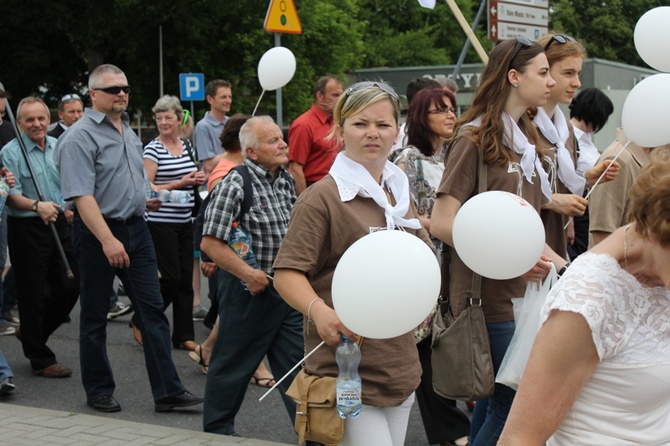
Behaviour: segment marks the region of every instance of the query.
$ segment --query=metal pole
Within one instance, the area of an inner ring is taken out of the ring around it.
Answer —
[[[460,55],[453,73],[454,80],[457,80],[460,74],[460,70],[469,49],[470,45],[470,40],[466,39]],[[472,27],[473,33],[477,28],[482,15],[486,8],[487,0],[482,0],[474,21]]]
[[[162,33],[162,25],[159,25],[159,97],[162,97],[164,95],[163,72],[163,56]]]
[[[276,90],[276,122],[281,129],[283,126],[282,99],[282,89],[280,88]],[[281,33],[274,33],[275,39],[275,47],[281,46]]]
[[[5,98],[6,112],[12,124],[12,127],[26,163],[33,183],[37,192],[40,201],[46,201],[43,194],[40,186],[36,178],[35,173],[28,155],[27,149],[19,131],[18,124],[12,112],[8,98]],[[55,243],[65,270],[66,277],[70,279],[75,278],[66,256],[55,226],[53,222],[48,222],[48,226],[50,227]],[[5,90],[3,84],[0,82],[0,89]]]

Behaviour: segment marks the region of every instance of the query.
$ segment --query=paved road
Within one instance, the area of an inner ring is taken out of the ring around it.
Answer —
[[[202,406],[197,406],[193,409],[160,414],[155,412],[145,367],[142,349],[133,340],[132,331],[127,324],[129,315],[110,322],[108,328],[108,351],[117,386],[115,396],[123,408],[121,412],[103,415],[87,407],[79,369],[78,335],[79,305],[72,311],[72,322],[63,325],[52,335],[49,345],[55,351],[59,361],[74,370],[74,377],[63,379],[50,379],[32,376],[29,362],[24,358],[18,341],[12,336],[0,336],[0,348],[8,359],[15,375],[16,391],[7,398],[3,398],[2,403],[56,410],[89,415],[100,415],[117,419],[196,431],[202,431]],[[249,384],[244,403],[236,420],[236,432],[245,437],[297,445],[296,436],[278,394],[273,393],[261,402],[257,400],[266,390]],[[203,395],[206,377],[183,350],[173,350],[173,358],[181,378],[187,388],[195,394]],[[428,445],[416,403],[411,414],[406,446],[421,446]],[[200,322],[196,322],[196,340],[203,340],[209,332]]]

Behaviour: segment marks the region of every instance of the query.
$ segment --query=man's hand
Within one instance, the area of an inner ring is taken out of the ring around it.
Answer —
[[[217,268],[216,264],[213,262],[209,262],[201,261],[201,270],[205,278],[211,278]]]
[[[66,209],[64,211],[64,215],[68,224],[72,224],[74,215],[74,213],[72,210]]]
[[[41,218],[45,225],[47,225],[51,222],[56,222],[60,208],[60,206],[53,202],[48,201],[42,202],[41,201],[37,203],[37,208],[36,212],[40,218]]]
[[[129,256],[128,256],[122,243],[116,238],[113,237],[102,242],[103,251],[109,262],[110,266],[119,269],[129,267],[130,263]]]
[[[6,181],[8,185],[12,188],[15,186],[15,177],[13,173],[9,171],[4,167],[0,170],[0,176],[4,176]]]
[[[252,296],[262,293],[270,284],[270,281],[265,272],[259,269],[253,269],[244,279],[243,281],[246,285],[249,292]]]
[[[161,207],[162,203],[159,198],[153,197],[155,198],[149,198],[146,202],[146,209],[150,212],[156,211],[157,210]]]

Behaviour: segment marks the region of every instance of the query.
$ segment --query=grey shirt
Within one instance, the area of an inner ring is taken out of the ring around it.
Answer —
[[[147,177],[144,168],[142,156],[142,143],[129,125],[127,115],[123,119],[123,136],[115,127],[107,115],[87,108],[82,119],[76,122],[58,141],[54,155],[54,160],[59,170],[63,196],[66,201],[77,197],[90,195],[96,199],[103,217],[114,219],[126,219],[133,216],[142,216],[146,207]]]
[[[220,136],[222,132],[223,128],[229,117],[226,115],[222,123],[211,116],[209,112],[206,112],[205,117],[196,124],[194,132],[194,144],[196,148],[198,160],[201,161],[210,159],[219,154],[225,152],[221,145]]]

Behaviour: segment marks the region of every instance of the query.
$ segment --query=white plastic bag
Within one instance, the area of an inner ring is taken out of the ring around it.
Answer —
[[[528,282],[524,298],[512,299],[514,307],[514,314],[516,325],[515,332],[496,376],[496,382],[516,390],[527,363],[533,343],[541,325],[540,318],[542,309],[546,301],[547,296],[551,288],[559,278],[553,265],[549,274],[541,285],[535,282]]]

